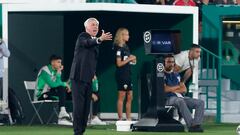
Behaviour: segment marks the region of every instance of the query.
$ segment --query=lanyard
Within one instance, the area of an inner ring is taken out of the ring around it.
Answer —
[[[189,64],[191,69],[192,74],[193,73],[194,63],[194,58],[193,61],[193,66],[190,61],[190,57],[188,57]]]

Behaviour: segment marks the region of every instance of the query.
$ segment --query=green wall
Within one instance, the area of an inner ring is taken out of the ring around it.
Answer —
[[[138,112],[138,88],[137,83],[138,79],[146,69],[150,72],[151,68],[144,66],[144,63],[153,61],[153,56],[146,56],[144,51],[143,42],[143,32],[150,29],[177,29],[181,30],[181,41],[183,50],[188,48],[192,43],[193,27],[192,23],[193,19],[192,15],[163,14],[149,13],[112,12],[96,12],[92,11],[90,12],[64,12],[50,13],[46,12],[12,13],[9,16],[9,46],[12,54],[9,60],[9,65],[15,65],[13,66],[9,66],[9,81],[10,87],[14,89],[23,104],[24,111],[26,114],[26,118],[25,122],[27,122],[32,111],[29,102],[27,101],[26,94],[23,84],[23,80],[35,80],[38,69],[45,64],[48,63],[48,57],[53,53],[62,55],[64,58],[64,80],[68,80],[69,73],[71,66],[75,44],[78,34],[84,30],[83,23],[88,17],[96,17],[100,22],[100,29],[112,32],[114,36],[116,31],[119,27],[125,27],[129,29],[130,35],[130,40],[128,44],[133,54],[137,56],[138,60],[137,65],[132,67],[132,73],[134,97],[132,108],[133,112]],[[112,42],[104,42],[100,47],[100,54],[97,69],[97,74],[99,78],[100,85],[101,105],[101,112],[116,112],[117,90],[115,79],[115,62],[114,64],[115,53],[112,49]]]
[[[9,28],[8,30],[9,34],[9,48],[11,53],[11,57],[9,59],[9,87],[13,89],[20,101],[22,105],[25,118],[24,117],[23,123],[29,123],[30,119],[34,113],[34,111],[27,96],[23,81],[28,80],[32,81],[36,80],[36,77],[39,69],[43,66],[47,64],[49,59],[50,55],[55,54],[63,56],[63,46],[64,46],[63,42],[64,38],[63,23],[63,16],[55,14],[42,14],[34,15],[30,13],[16,14],[18,13],[10,13],[9,16],[9,24],[8,22]]]
[[[202,34],[202,45],[208,49],[222,57],[222,51],[224,42],[223,39],[222,34],[223,30],[222,19],[230,17],[234,17],[240,19],[240,6],[231,5],[223,6],[213,6],[208,5],[210,6],[203,6],[202,10],[203,14],[202,23],[203,28],[202,29],[203,33]],[[240,83],[239,79],[236,79],[240,73],[239,66],[237,65],[226,65],[222,67],[222,76],[226,78],[231,79],[231,83],[236,84],[238,85],[238,89],[240,89]]]
[[[221,44],[219,47],[219,41],[222,41],[222,18],[230,16],[239,16],[240,14],[240,7],[232,5],[234,6],[229,5],[224,7],[225,6],[221,6],[210,5],[206,6],[203,6],[202,11],[202,45],[214,52],[218,54],[218,49],[215,48],[221,48]]]

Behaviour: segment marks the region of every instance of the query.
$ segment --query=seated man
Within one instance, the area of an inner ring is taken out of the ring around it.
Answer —
[[[106,125],[106,122],[101,121],[98,116],[97,116],[100,110],[100,97],[98,91],[99,93],[98,89],[99,90],[98,80],[96,76],[97,75],[95,75],[92,81],[92,102],[93,100],[92,109],[92,118],[90,124],[93,125]]]
[[[45,66],[41,68],[38,74],[37,81],[36,79],[37,87],[37,96],[38,100],[59,100],[59,105],[60,111],[58,117],[58,124],[63,125],[72,125],[72,123],[69,118],[70,118],[69,114],[66,112],[65,103],[66,91],[70,92],[70,89],[66,82],[62,82],[61,77],[61,72],[63,69],[62,63],[62,58],[58,56],[54,55],[53,54],[50,58],[50,64]]]
[[[203,121],[204,113],[204,103],[203,101],[199,99],[195,99],[187,97],[182,96],[186,91],[186,87],[184,83],[180,81],[180,75],[176,72],[174,72],[175,61],[173,56],[171,55],[165,57],[164,61],[165,67],[165,72],[164,70],[165,75],[164,82],[165,80],[164,88],[167,98],[166,105],[171,105],[176,107],[177,108],[184,119],[188,128],[189,133],[190,132],[203,132],[201,125]],[[196,109],[194,118],[193,119],[189,109]]]

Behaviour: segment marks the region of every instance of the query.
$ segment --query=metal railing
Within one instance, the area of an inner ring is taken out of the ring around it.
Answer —
[[[221,61],[221,57],[217,55],[205,48],[201,46],[202,54],[201,52],[201,57],[200,68],[199,81],[201,81],[204,83],[200,84],[199,82],[199,87],[205,88],[205,92],[200,93],[203,94],[207,95],[206,96],[206,107],[204,107],[208,110],[216,110],[216,121],[217,123],[221,122],[221,78],[222,80],[221,73],[221,65],[222,67]],[[216,100],[216,106],[214,109],[213,107],[209,107],[209,99],[214,100]],[[213,90],[216,90],[216,95],[209,95],[209,92],[215,91]]]

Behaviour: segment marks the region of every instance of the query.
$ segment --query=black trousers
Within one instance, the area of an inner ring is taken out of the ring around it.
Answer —
[[[98,98],[98,100],[94,102],[92,99],[92,103],[93,101],[92,106],[92,115],[94,115],[94,116],[98,115],[98,114],[100,110],[100,97],[98,93],[99,92],[93,92]]]
[[[66,96],[66,87],[60,86],[61,87],[51,88],[49,92],[44,93],[37,99],[40,100],[56,100],[56,98],[54,98],[55,96],[59,97],[59,107],[61,107],[65,106]]]
[[[87,125],[89,112],[90,110],[90,105],[92,90],[91,83],[88,83],[80,81],[75,80],[71,80],[72,84],[72,89],[73,107],[73,118],[74,135],[83,135],[83,134],[85,131]]]

